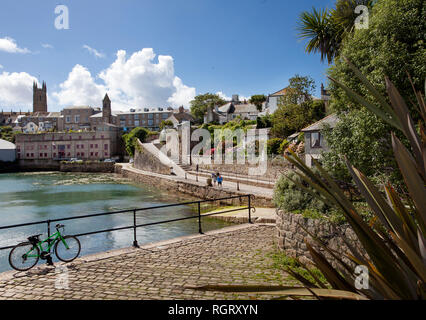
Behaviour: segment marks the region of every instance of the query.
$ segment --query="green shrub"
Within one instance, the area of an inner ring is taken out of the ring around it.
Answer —
[[[287,139],[284,139],[281,144],[278,150],[278,153],[281,155],[283,155],[285,150],[286,150],[290,143],[289,143]]]
[[[123,135],[123,139],[125,144],[126,152],[127,152],[129,156],[133,157],[134,155],[135,147],[137,143],[137,139],[139,139],[142,143],[145,142],[146,137],[150,135],[150,131],[145,128],[141,127],[138,127],[134,129],[129,133]]]
[[[282,143],[283,143],[283,139],[279,138],[272,138],[267,141],[267,151],[269,155],[274,155],[278,154]]]
[[[291,179],[297,181],[301,183],[301,178],[294,173],[289,173],[288,178],[284,175],[280,177],[275,186],[273,200],[275,205],[279,208],[287,212],[296,213],[302,213],[306,210],[313,210],[319,213],[326,214],[329,208],[326,204],[309,193],[305,191],[300,190],[293,181],[289,180]]]

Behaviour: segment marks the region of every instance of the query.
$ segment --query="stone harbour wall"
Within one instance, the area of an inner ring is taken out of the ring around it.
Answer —
[[[305,239],[315,248],[325,255],[328,261],[335,267],[338,265],[332,256],[317,244],[303,228],[305,229],[325,242],[329,248],[337,252],[340,257],[348,264],[354,266],[350,260],[344,257],[344,254],[348,253],[349,249],[343,238],[362,253],[366,254],[355,234],[349,225],[336,226],[324,220],[304,218],[302,215],[290,213],[279,210],[277,211],[276,232],[276,240],[278,247],[291,257],[297,257],[301,262],[309,265],[313,264],[312,258],[306,246]]]
[[[203,183],[192,181],[185,181],[163,177],[161,175],[151,174],[146,174],[132,171],[122,167],[120,165],[116,165],[115,173],[121,174],[122,176],[138,183],[149,184],[166,191],[176,193],[184,194],[205,200],[222,198],[240,195],[246,195],[246,193],[224,189],[221,189],[217,187],[209,187]],[[252,206],[263,207],[274,207],[271,199],[264,197],[255,196],[257,197],[252,198]],[[247,203],[247,198],[242,198],[242,201],[237,204],[246,205]]]

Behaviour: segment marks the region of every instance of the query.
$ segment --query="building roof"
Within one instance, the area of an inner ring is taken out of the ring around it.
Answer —
[[[92,107],[88,106],[67,106],[69,107],[65,107],[64,110],[75,109],[93,109]]]
[[[257,105],[251,104],[235,104],[234,106],[235,108],[234,113],[257,113],[259,112],[256,106]]]
[[[288,89],[288,87],[284,88],[270,95],[271,96],[281,96],[285,95]]]
[[[333,128],[337,124],[338,120],[338,118],[336,114],[332,114],[320,120],[301,130],[302,132],[317,131],[321,130],[322,129],[324,124],[328,124],[329,126]]]
[[[194,117],[191,114],[184,112],[180,113],[176,113],[172,114],[169,118],[174,117],[178,122],[187,121],[194,121]]]
[[[15,144],[12,143],[8,141],[1,139],[0,140],[0,150],[12,150],[16,149],[16,148]]]

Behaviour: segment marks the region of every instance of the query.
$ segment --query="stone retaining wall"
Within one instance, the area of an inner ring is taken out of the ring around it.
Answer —
[[[134,167],[141,170],[153,172],[166,175],[170,174],[170,167],[165,165],[157,158],[152,154],[139,142],[139,147],[135,149],[134,163]]]
[[[305,242],[305,238],[315,248],[324,253],[328,260],[332,262],[334,268],[337,264],[330,254],[316,244],[303,228],[307,230],[312,234],[323,240],[330,248],[338,252],[339,257],[343,257],[349,250],[343,239],[343,237],[353,246],[363,253],[365,252],[358,240],[355,233],[348,225],[336,226],[324,220],[304,218],[302,215],[287,213],[281,210],[277,210],[276,233],[276,241],[279,248],[285,251],[288,256],[297,257],[303,263],[312,265],[313,261],[308,251]],[[346,263],[353,265],[349,259],[343,258]]]
[[[223,174],[228,173],[244,175],[249,175],[249,169],[254,167],[247,164],[215,164],[200,164],[198,168],[202,169],[220,172]],[[268,160],[267,170],[265,174],[259,177],[259,178],[267,180],[274,180],[278,178],[284,172],[288,170],[289,164],[285,160],[281,159],[276,159],[272,160]],[[193,169],[195,168],[195,165],[192,165]],[[253,176],[253,179],[256,179],[256,176]]]

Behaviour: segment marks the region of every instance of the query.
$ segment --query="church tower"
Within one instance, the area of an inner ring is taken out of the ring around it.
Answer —
[[[112,121],[111,102],[107,94],[106,94],[103,101],[102,116],[104,124],[105,123],[111,123]]]
[[[38,86],[36,82],[34,82],[33,85],[33,112],[47,112],[47,89],[45,81],[44,83],[43,81],[42,88],[38,88]]]

